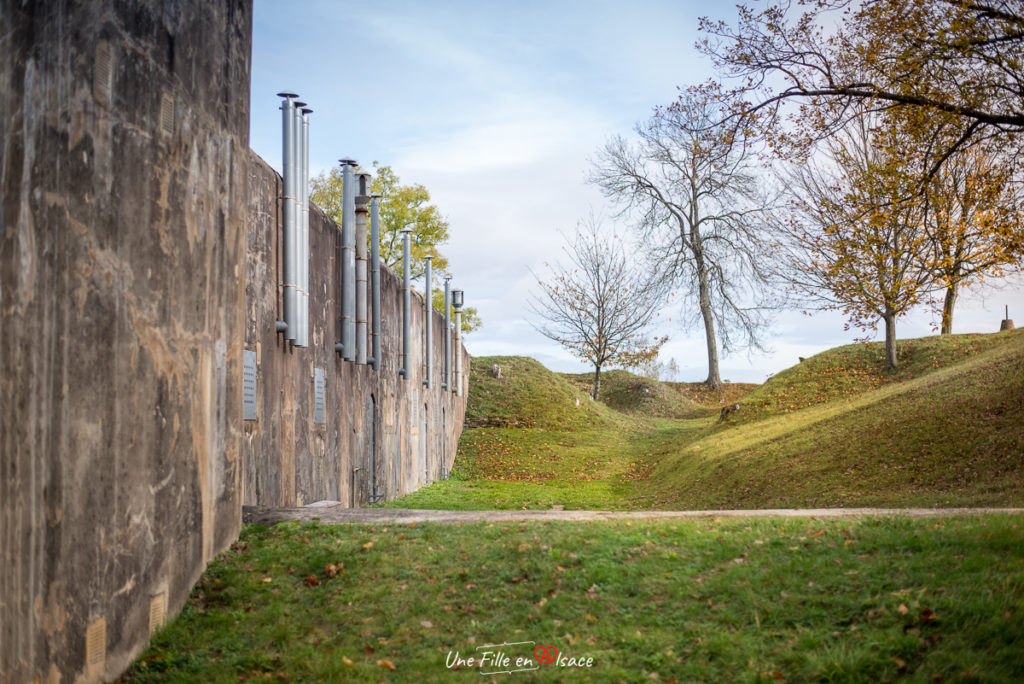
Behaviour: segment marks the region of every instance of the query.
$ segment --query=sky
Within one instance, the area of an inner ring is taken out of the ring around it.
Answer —
[[[277,91],[294,91],[315,111],[310,117],[310,169],[313,176],[349,156],[368,168],[374,160],[392,167],[404,184],[423,184],[450,225],[450,241],[439,249],[449,258],[453,288],[464,289],[467,306],[477,307],[484,326],[463,339],[472,356],[527,355],[560,372],[583,372],[591,368],[536,331],[527,302],[548,262],[566,261],[561,249],[579,221],[591,214],[605,215],[605,224],[629,235],[629,220],[614,218],[616,208],[586,181],[595,152],[613,135],[629,136],[634,126],[674,99],[678,89],[713,76],[710,62],[694,48],[699,16],[734,20],[733,3],[639,0],[627,4],[596,0],[379,2],[319,1],[289,3],[255,0],[250,139],[252,150],[281,172],[281,123]],[[844,328],[844,318],[836,312],[785,311],[764,337],[769,353],[737,352],[721,359],[721,378],[735,382],[758,382],[806,357],[864,335]],[[1020,323],[1024,317],[1024,282],[1018,280],[1000,288],[964,293],[956,312],[954,333],[997,331],[1007,304]],[[700,381],[708,376],[703,328],[679,329],[677,312],[666,310],[657,333],[671,336],[660,359],[676,359],[680,381]],[[898,321],[897,335],[904,338],[934,334],[934,317],[924,309]]]

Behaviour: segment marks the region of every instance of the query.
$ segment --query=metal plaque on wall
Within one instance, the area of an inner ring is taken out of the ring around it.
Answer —
[[[317,424],[326,424],[325,409],[325,369],[315,368],[314,371],[314,422]]]
[[[243,350],[243,420],[257,420],[257,356],[255,351]]]

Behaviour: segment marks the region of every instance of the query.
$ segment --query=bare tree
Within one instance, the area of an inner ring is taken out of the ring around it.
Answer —
[[[581,224],[574,239],[564,250],[571,263],[566,266],[556,263],[548,280],[537,279],[541,294],[530,298],[529,307],[544,323],[534,325],[543,335],[562,344],[575,356],[594,366],[593,398],[600,399],[601,369],[612,364],[631,368],[656,355],[668,337],[651,338],[645,333],[665,302],[667,287],[657,274],[638,265],[620,238],[603,230],[597,218]]]
[[[768,321],[768,275],[761,233],[767,201],[760,192],[758,179],[748,161],[750,150],[743,136],[719,124],[727,109],[720,103],[721,93],[713,89],[690,89],[671,108],[659,111],[649,122],[636,128],[639,141],[634,144],[615,137],[600,151],[589,179],[622,208],[620,214],[636,217],[647,250],[664,276],[681,288],[684,326],[703,322],[708,358],[708,387],[721,387],[718,353],[719,341],[724,354],[735,348],[763,348],[759,339]]]

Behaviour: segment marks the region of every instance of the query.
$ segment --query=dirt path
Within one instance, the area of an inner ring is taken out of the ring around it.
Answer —
[[[579,521],[644,519],[663,520],[702,519],[732,517],[784,517],[851,518],[870,516],[940,517],[985,514],[1024,514],[1024,508],[841,508],[673,511],[603,511],[581,510],[449,510],[366,508],[348,508],[336,504],[310,506],[299,508],[272,508],[252,506],[243,507],[243,522],[270,525],[284,521],[315,521],[331,524],[388,524],[429,522],[450,523],[543,521]]]

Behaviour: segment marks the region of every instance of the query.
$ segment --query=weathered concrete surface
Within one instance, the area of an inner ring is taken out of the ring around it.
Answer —
[[[318,521],[325,524],[404,524],[430,522],[448,523],[545,521],[654,520],[672,520],[730,518],[799,517],[830,519],[887,516],[899,516],[917,518],[993,514],[1024,514],[1024,508],[910,508],[906,509],[860,508],[720,510],[666,511],[604,511],[582,510],[451,510],[374,508],[370,509],[351,509],[337,505],[297,508],[274,508],[259,506],[244,506],[243,519],[246,524],[270,525],[287,521],[307,522]]]
[[[334,343],[340,339],[340,229],[315,206],[310,210],[310,345],[306,348],[291,347],[275,329],[275,320],[282,320],[282,259],[281,178],[254,153],[250,164],[245,348],[257,353],[258,418],[244,423],[244,503],[277,506],[295,506],[322,500],[335,500],[348,507],[369,504],[373,492],[379,501],[402,495],[440,477],[451,468],[463,422],[466,395],[442,389],[444,317],[434,312],[429,319],[433,329],[433,386],[429,390],[421,384],[425,374],[425,328],[427,317],[422,296],[413,293],[411,378],[405,381],[398,374],[402,344],[401,280],[384,267],[381,272],[382,361],[378,372],[370,366],[343,361],[334,351]],[[326,422],[318,425],[314,419],[314,369],[323,369],[326,376]],[[457,350],[463,357],[464,377],[468,377],[470,358],[465,349]],[[267,96],[267,107],[277,107],[277,99]]]
[[[118,674],[149,638],[151,600],[171,613],[179,609],[208,561],[235,538],[240,525],[241,361],[243,335],[251,0],[186,0],[170,3],[142,0],[0,1],[0,216],[0,625],[0,681],[95,681]]]

